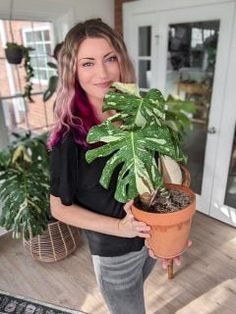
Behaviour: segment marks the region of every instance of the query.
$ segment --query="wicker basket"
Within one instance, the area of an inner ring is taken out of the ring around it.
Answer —
[[[27,251],[28,250],[33,258],[39,261],[44,262],[55,262],[63,259],[75,251],[79,242],[79,233],[77,228],[68,225],[59,221],[49,223],[47,228],[43,234],[34,237],[29,240],[23,239],[23,244]]]

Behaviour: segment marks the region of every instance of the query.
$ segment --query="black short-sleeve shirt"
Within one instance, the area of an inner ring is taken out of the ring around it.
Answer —
[[[94,212],[113,217],[119,218],[123,218],[126,214],[123,208],[124,204],[120,203],[114,199],[114,195],[118,170],[112,176],[109,189],[105,189],[100,185],[99,181],[102,171],[107,160],[107,157],[97,159],[89,165],[86,161],[85,156],[86,150],[82,148],[74,142],[73,134],[69,133],[57,144],[53,148],[50,155],[50,172],[51,176],[50,193],[55,196],[60,197],[62,203],[68,206],[76,204]],[[92,255],[109,256],[119,256],[134,251],[140,250],[144,244],[144,240],[138,237],[132,238],[127,238],[114,236],[87,230],[85,230]]]

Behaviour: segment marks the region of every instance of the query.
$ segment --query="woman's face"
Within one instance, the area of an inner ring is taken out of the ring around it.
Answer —
[[[92,105],[100,107],[102,105],[104,96],[108,91],[113,82],[120,81],[120,68],[117,54],[114,49],[108,41],[103,38],[86,38],[81,44],[78,51],[78,60],[77,71],[79,82],[81,86],[86,93],[88,98]]]

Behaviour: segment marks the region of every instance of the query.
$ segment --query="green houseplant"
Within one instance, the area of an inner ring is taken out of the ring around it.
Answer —
[[[28,133],[22,136],[17,135],[16,140],[0,151],[0,199],[2,203],[2,212],[0,218],[0,225],[7,230],[12,230],[13,239],[22,237],[25,247],[29,249],[32,256],[41,261],[56,261],[70,254],[76,248],[75,233],[70,227],[53,219],[50,212],[49,199],[49,156],[46,144],[47,138],[47,133],[41,135],[33,136]],[[57,254],[54,243],[59,237],[60,254]],[[65,246],[65,242],[70,239],[68,245]],[[59,236],[64,233],[63,238]],[[53,233],[55,240],[53,239]]]
[[[53,95],[55,92],[57,88],[58,82],[58,75],[53,75],[49,78],[48,85],[48,86],[46,90],[44,91],[43,96],[43,101],[45,102],[49,100]],[[48,66],[56,70],[57,70],[57,65],[55,63],[49,62],[48,61]]]
[[[48,66],[53,69],[56,70],[56,75],[53,75],[49,78],[48,85],[47,89],[44,92],[43,97],[43,101],[45,102],[49,100],[53,95],[56,91],[58,83],[58,74],[57,70],[58,68],[57,64],[53,62],[47,62]],[[55,60],[57,63],[59,53],[63,45],[63,41],[59,43],[58,42],[54,48],[53,54],[52,56]]]
[[[24,60],[24,64],[23,64],[25,72],[25,84],[23,96],[29,100],[29,102],[33,102],[32,96],[31,96],[33,85],[32,80],[31,80],[34,76],[34,71],[32,65],[31,67],[31,62],[30,51],[34,51],[34,48],[29,47],[25,47],[16,43],[12,42],[7,42],[6,44],[5,53],[7,61],[11,64],[19,65],[22,61],[22,59]]]
[[[90,150],[86,154],[87,161],[91,162],[96,158],[106,156],[110,157],[106,163],[99,181],[103,187],[108,188],[113,171],[119,166],[121,167],[118,176],[115,197],[119,202],[126,202],[131,199],[135,199],[135,205],[132,210],[135,217],[147,223],[152,226],[149,244],[157,256],[172,258],[181,253],[185,249],[191,224],[191,220],[195,210],[195,196],[190,189],[184,188],[180,185],[166,185],[163,181],[163,175],[157,164],[157,157],[167,156],[178,162],[184,162],[186,158],[180,147],[183,129],[181,119],[177,119],[182,112],[171,110],[171,105],[168,106],[166,101],[159,90],[155,89],[149,90],[144,97],[141,97],[138,90],[134,85],[114,83],[115,91],[111,91],[106,95],[103,110],[115,110],[116,114],[99,125],[92,128],[88,134],[87,141],[92,144],[97,143],[104,144]],[[176,227],[174,221],[177,215],[187,212],[188,216],[178,217]],[[166,239],[160,238],[160,229],[164,231]],[[179,238],[181,243],[174,247]],[[178,235],[172,233],[175,228]],[[175,101],[173,106],[179,106]],[[156,233],[160,239],[155,239]],[[161,222],[166,215],[165,222]],[[170,229],[170,236],[166,230]],[[184,234],[180,235],[182,229]]]

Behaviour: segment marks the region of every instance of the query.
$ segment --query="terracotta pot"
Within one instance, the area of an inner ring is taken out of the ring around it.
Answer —
[[[187,246],[192,219],[196,209],[196,198],[194,193],[188,187],[180,185],[172,184],[166,184],[166,187],[171,190],[180,190],[186,193],[190,196],[191,200],[190,205],[178,211],[170,213],[154,213],[146,212],[137,208],[134,205],[132,208],[132,212],[134,216],[137,220],[142,221],[151,226],[151,236],[148,240],[148,244],[152,249],[157,257],[172,258],[184,252]]]

